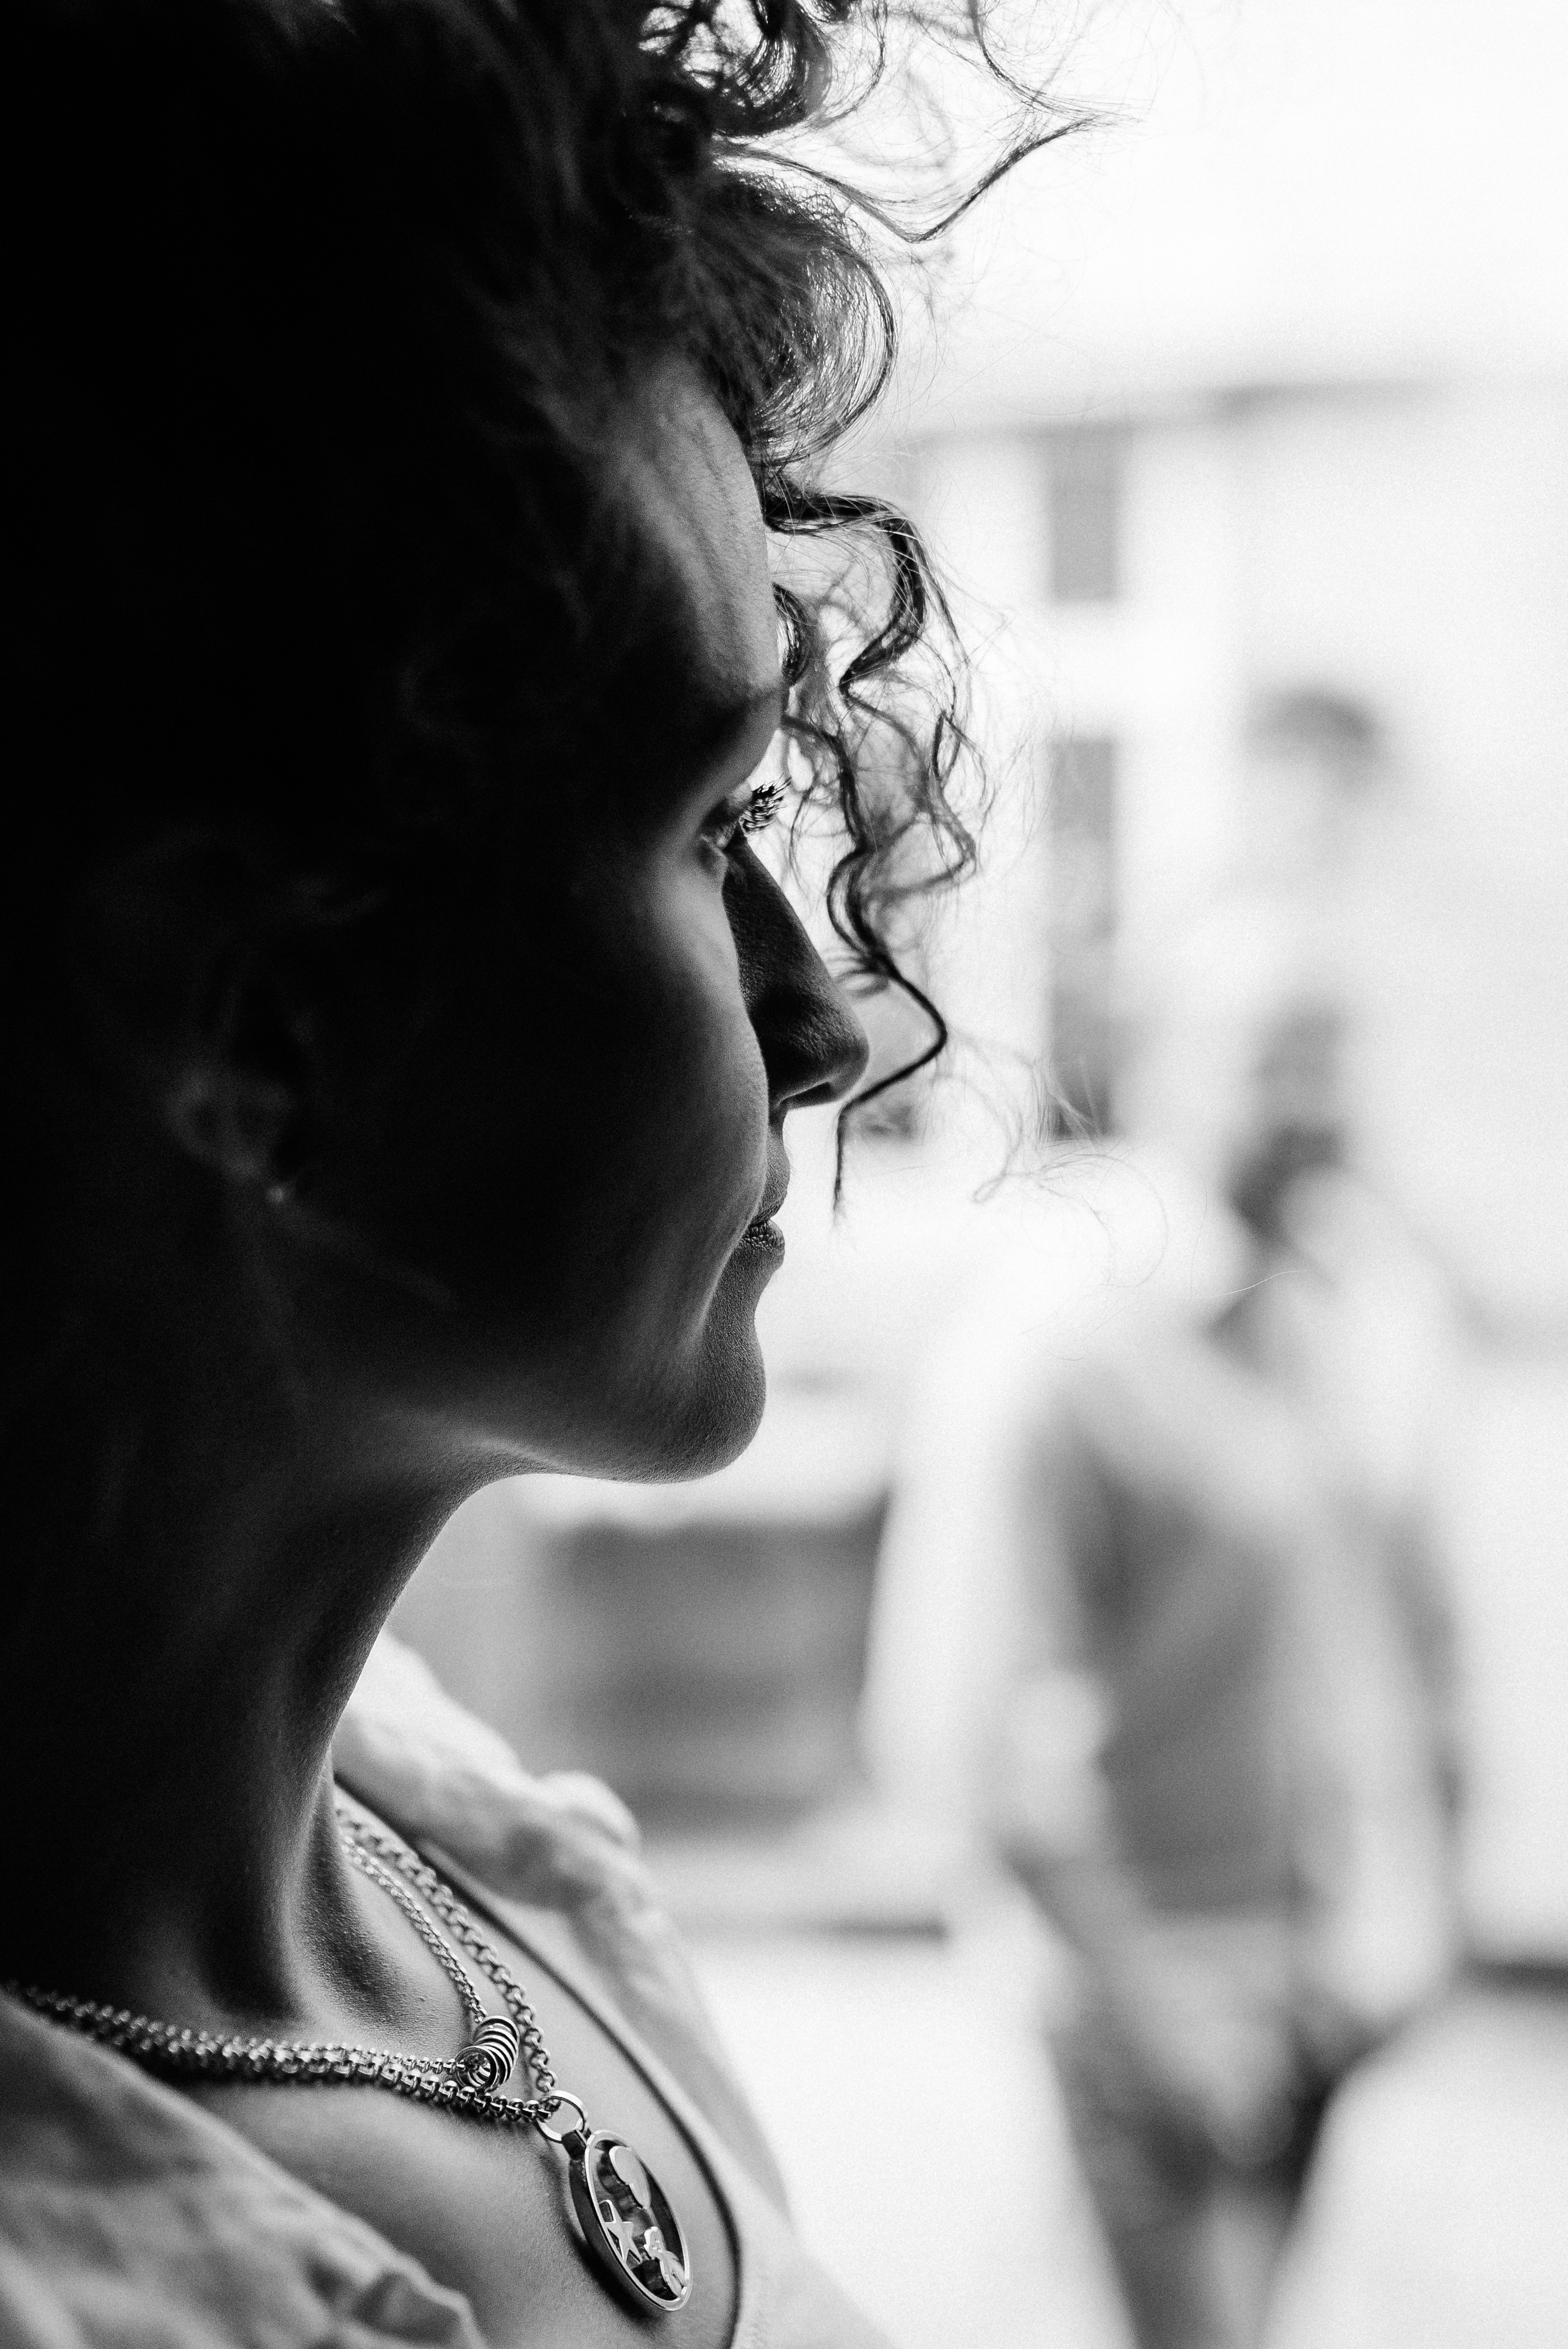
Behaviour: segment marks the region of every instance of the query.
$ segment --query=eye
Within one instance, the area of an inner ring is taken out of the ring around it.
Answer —
[[[728,854],[743,837],[760,832],[773,821],[784,800],[784,784],[775,780],[746,786],[719,803],[704,823],[701,837],[722,854]]]

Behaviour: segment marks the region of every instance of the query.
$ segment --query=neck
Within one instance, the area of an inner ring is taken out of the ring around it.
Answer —
[[[106,1398],[106,1381],[29,1413],[4,1449],[18,1606],[0,1744],[18,1878],[30,1888],[0,1937],[0,1975],[182,2021],[296,2015],[320,2007],[321,1952],[344,1944],[358,1906],[332,1824],[329,1754],[337,1718],[386,1613],[439,1524],[475,1478],[425,1456],[408,1430],[366,1423],[265,1376],[190,1363],[132,1410]]]

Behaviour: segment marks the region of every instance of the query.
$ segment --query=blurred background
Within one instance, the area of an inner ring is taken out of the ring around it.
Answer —
[[[817,2251],[905,2349],[967,2343],[1561,2349],[1568,2324],[1568,26],[1546,0],[1202,0],[1130,5],[1062,20],[1065,88],[1116,118],[1035,158],[969,219],[912,299],[895,395],[844,472],[901,501],[926,531],[979,655],[979,719],[997,790],[975,883],[926,926],[918,970],[956,1031],[948,1069],[893,1093],[851,1148],[835,1218],[830,1121],[793,1116],[788,1260],[762,1309],[771,1401],[752,1451],[714,1480],[657,1491],[541,1478],[490,1490],[454,1519],[408,1590],[394,1626],[535,1767],[591,1767],[631,1802]],[[872,1006],[881,1065],[919,1030]]]

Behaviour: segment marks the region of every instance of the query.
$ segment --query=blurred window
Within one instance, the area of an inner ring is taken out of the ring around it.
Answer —
[[[1049,748],[1047,918],[1050,982],[1048,1132],[1057,1136],[1110,1132],[1114,1124],[1112,986],[1116,917],[1115,873],[1117,746],[1112,738],[1059,737]]]
[[[1120,435],[1093,429],[1054,434],[1047,442],[1047,466],[1048,594],[1055,602],[1072,604],[1111,602],[1121,593],[1119,556],[1122,459]]]

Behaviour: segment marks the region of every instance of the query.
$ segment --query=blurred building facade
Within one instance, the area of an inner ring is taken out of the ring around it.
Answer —
[[[992,646],[987,681],[1008,746],[1042,764],[1021,851],[1008,841],[993,860],[991,895],[971,900],[975,931],[994,940],[999,916],[1034,948],[1034,983],[1017,987],[1011,955],[994,1002],[996,1032],[1055,1061],[1064,1084],[1105,1052],[1107,1022],[1135,1017],[1143,990],[1162,984],[1186,934],[1239,886],[1258,811],[1247,807],[1246,712],[1257,695],[1315,686],[1356,700],[1375,714],[1387,741],[1387,785],[1346,877],[1339,951],[1367,1007],[1367,1145],[1420,1193],[1422,1214],[1480,1274],[1519,1291],[1497,1204],[1532,1189],[1529,1293],[1568,1296],[1568,1232],[1551,1221],[1546,1158],[1568,1112],[1553,1033],[1563,972],[1535,932],[1550,930],[1568,868],[1563,774],[1568,735],[1568,386],[1227,387],[1089,425],[1045,411],[1036,425],[940,435],[906,452],[911,498]],[[1462,1151],[1442,1149],[1466,1123],[1489,1129]]]

